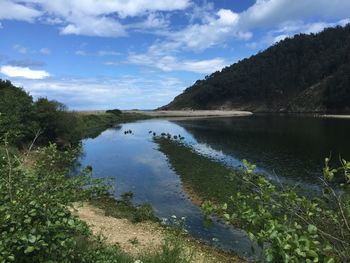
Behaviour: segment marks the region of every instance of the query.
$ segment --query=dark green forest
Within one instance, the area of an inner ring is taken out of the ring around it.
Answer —
[[[317,34],[300,34],[276,43],[264,51],[225,68],[197,81],[169,104],[161,108],[170,110],[179,109],[234,109],[249,110],[257,112],[274,112],[278,111],[297,112],[350,112],[350,25],[343,27],[328,28]]]

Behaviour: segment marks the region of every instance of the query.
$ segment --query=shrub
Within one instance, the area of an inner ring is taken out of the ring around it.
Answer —
[[[270,262],[349,262],[350,258],[350,201],[349,197],[350,177],[350,163],[341,159],[342,166],[335,169],[328,166],[329,159],[327,157],[324,172],[324,177],[322,181],[324,189],[322,195],[312,198],[299,195],[294,189],[283,186],[277,187],[264,177],[254,173],[255,166],[245,161],[242,177],[233,174],[232,179],[241,185],[241,190],[233,194],[227,203],[219,205],[208,202],[204,203],[202,207],[208,214],[215,213],[220,213],[227,222],[238,225],[247,231],[251,239],[258,242],[264,252],[265,259]],[[343,182],[338,190],[334,190],[330,182],[338,174],[343,174]]]
[[[0,159],[0,262],[41,262],[45,261],[58,262],[79,262],[83,260],[83,255],[76,254],[78,238],[89,239],[90,231],[86,224],[73,216],[68,208],[75,202],[84,200],[108,189],[98,181],[92,179],[90,174],[86,171],[75,177],[67,178],[67,172],[76,155],[76,150],[72,150],[61,153],[57,151],[57,147],[53,144],[45,148],[40,149],[35,152],[36,163],[33,167],[28,168],[25,161],[11,154],[8,150],[8,145],[6,142],[5,149]]]
[[[114,109],[110,110],[107,110],[106,113],[110,113],[118,116],[122,114],[122,111],[118,109]]]

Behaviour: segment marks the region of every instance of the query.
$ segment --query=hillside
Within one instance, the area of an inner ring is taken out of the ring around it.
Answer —
[[[284,40],[249,58],[245,59],[214,73],[202,80],[198,80],[170,103],[160,109],[168,110],[191,109],[232,109],[247,110],[257,112],[275,112],[279,111],[298,112],[350,112],[350,24],[344,27],[329,28],[318,34],[300,34]]]

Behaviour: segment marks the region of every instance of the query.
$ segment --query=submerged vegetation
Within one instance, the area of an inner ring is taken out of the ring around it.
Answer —
[[[324,178],[321,178],[323,189],[322,194],[313,198],[306,197],[298,193],[295,189],[282,185],[275,185],[263,176],[255,173],[255,166],[243,160],[243,170],[230,169],[219,163],[196,153],[190,148],[177,140],[172,140],[162,137],[154,138],[159,145],[159,150],[166,154],[171,165],[181,177],[185,187],[190,189],[190,195],[196,195],[202,200],[207,200],[201,204],[207,215],[216,214],[220,215],[229,223],[244,229],[252,240],[257,242],[263,250],[265,260],[271,262],[350,262],[350,200],[349,196],[350,178],[350,163],[342,159],[340,168],[329,168],[329,159],[325,159]],[[335,190],[333,181],[337,175],[342,183]]]

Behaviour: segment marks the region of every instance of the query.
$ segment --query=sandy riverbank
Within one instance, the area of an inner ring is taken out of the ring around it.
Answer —
[[[316,117],[328,118],[332,118],[345,119],[350,119],[350,115],[344,115],[328,114],[322,114],[324,115],[320,115]]]
[[[102,210],[86,203],[82,204],[76,204],[74,214],[89,225],[95,235],[101,235],[105,238],[105,242],[118,245],[124,251],[135,256],[155,252],[160,250],[170,232],[167,232],[166,228],[162,227],[158,224],[153,222],[143,222],[135,224],[125,219],[106,216]],[[185,248],[184,252],[184,256],[192,257],[191,263],[242,263],[246,261],[234,256],[219,251],[213,248],[196,241],[188,237],[183,236],[181,239]]]
[[[123,111],[125,112],[134,113],[138,113],[143,114],[147,116],[154,117],[163,117],[167,118],[172,117],[195,117],[193,118],[202,117],[231,117],[248,116],[252,115],[252,113],[247,111],[236,111],[232,110],[228,111],[220,110],[206,110],[184,111],[147,111],[137,110],[137,111],[130,110],[128,111]]]

